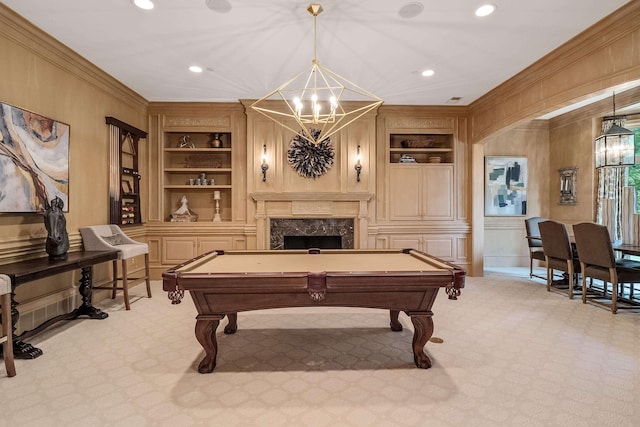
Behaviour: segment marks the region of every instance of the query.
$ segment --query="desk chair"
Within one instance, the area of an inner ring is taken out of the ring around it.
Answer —
[[[565,294],[572,300],[574,287],[578,282],[578,275],[581,270],[580,262],[573,251],[566,227],[563,223],[549,220],[540,223],[539,226],[547,267],[547,290]],[[553,270],[558,270],[566,273],[565,279],[558,281],[553,281]]]
[[[589,302],[608,307],[615,314],[619,308],[638,308],[638,304],[619,306],[619,299],[620,285],[627,283],[631,284],[640,283],[640,262],[626,259],[615,259],[614,252],[607,226],[592,223],[573,224],[574,236],[582,270],[582,299],[583,303]],[[586,277],[602,280],[604,285],[601,293],[594,292],[593,288],[587,289]],[[611,283],[611,296],[608,298],[608,283]]]
[[[532,217],[525,220],[526,238],[528,243],[530,260],[530,278],[537,277],[542,279],[546,279],[546,277],[534,274],[533,273],[533,260],[545,261],[545,257],[540,236],[539,223],[547,220],[546,218],[538,217]]]
[[[130,310],[129,293],[129,286],[134,286],[145,280],[148,298],[152,298],[149,277],[149,252],[148,245],[131,239],[125,234],[121,230],[117,225],[100,225],[79,228],[81,233],[85,250],[93,251],[118,250],[118,259],[113,261],[113,281],[111,286],[94,286],[93,289],[112,289],[112,299],[114,299],[116,294],[116,290],[123,290],[125,306],[126,310]],[[144,276],[135,278],[128,277],[127,260],[140,255],[144,255]],[[118,260],[121,260],[121,277],[118,276]],[[118,281],[122,281],[122,286],[118,287]]]
[[[11,315],[11,281],[8,275],[0,274],[0,301],[2,312],[2,334],[0,337],[0,341],[3,345],[3,356],[7,374],[7,376],[12,377],[16,375],[13,352],[12,322]]]

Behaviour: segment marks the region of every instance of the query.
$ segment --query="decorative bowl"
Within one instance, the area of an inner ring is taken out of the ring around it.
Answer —
[[[408,140],[404,140],[400,141],[402,148],[429,148],[433,146],[435,142],[433,139],[406,139]]]

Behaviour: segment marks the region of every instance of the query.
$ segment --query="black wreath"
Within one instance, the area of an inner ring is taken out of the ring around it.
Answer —
[[[316,179],[318,177],[323,175],[332,167],[335,153],[329,137],[315,144],[303,137],[301,132],[292,138],[287,155],[288,161],[297,173],[304,177]],[[321,131],[316,129],[309,129],[314,139],[318,137]]]

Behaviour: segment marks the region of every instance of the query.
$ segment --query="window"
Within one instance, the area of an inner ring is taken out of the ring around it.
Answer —
[[[627,167],[627,185],[630,186],[636,187],[636,212],[640,213],[640,191],[640,126],[640,122],[635,121],[630,123],[632,125],[627,124],[626,128],[634,132],[635,136],[634,138],[635,148],[635,165]]]
[[[640,212],[640,197],[637,196],[640,195],[640,127],[640,123],[634,121],[630,127],[627,123],[626,128],[633,132],[635,136],[634,140],[636,148],[636,164],[627,168],[627,185],[630,187],[636,187],[636,212]]]

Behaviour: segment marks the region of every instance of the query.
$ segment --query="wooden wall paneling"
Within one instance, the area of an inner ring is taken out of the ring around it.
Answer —
[[[508,129],[522,122],[538,117],[574,102],[579,101],[614,86],[640,79],[640,1],[630,1],[607,17],[597,23],[477,100],[470,105],[471,127],[471,142],[476,143],[497,132]]]

